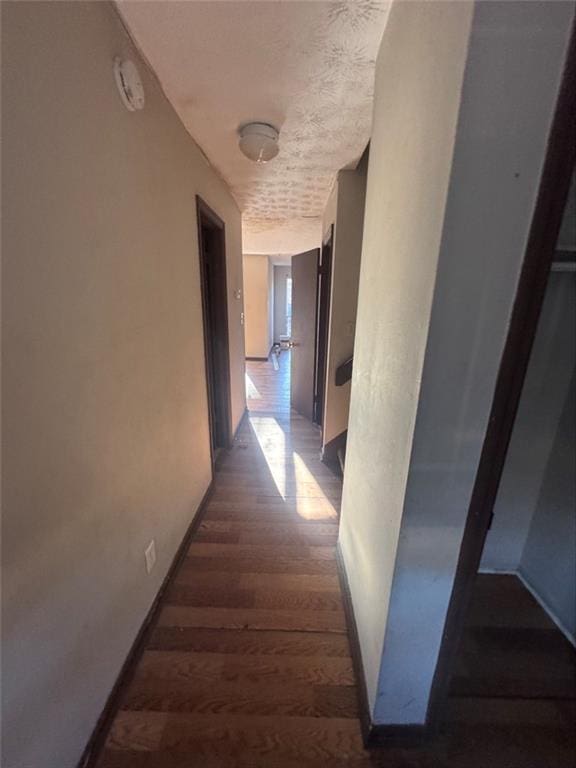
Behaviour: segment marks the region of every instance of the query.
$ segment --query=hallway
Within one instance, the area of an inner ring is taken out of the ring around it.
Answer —
[[[335,559],[341,484],[319,460],[319,432],[305,420],[283,408],[276,415],[263,410],[267,404],[280,402],[281,393],[289,392],[288,355],[281,356],[281,371],[275,371],[271,362],[247,362],[248,375],[259,392],[256,407],[243,423],[233,447],[216,472],[215,488],[187,554],[163,600],[163,604],[108,737],[98,768],[164,768],[219,765],[320,766],[361,759],[364,755],[357,716],[357,699]]]
[[[489,664],[480,639],[509,621],[509,608],[498,618],[491,608],[504,586],[493,577],[480,578],[470,631],[453,685],[442,734],[427,748],[416,750],[387,749],[368,752],[362,746],[355,681],[335,559],[341,484],[319,460],[319,430],[289,409],[289,356],[282,354],[278,371],[271,361],[247,361],[250,412],[216,473],[214,490],[185,557],[166,592],[139,661],[120,698],[118,710],[99,759],[90,764],[102,768],[202,768],[242,766],[274,768],[367,768],[374,765],[390,768],[521,768],[542,768],[550,758],[558,768],[570,767],[574,744],[566,729],[574,714],[574,702],[552,682],[533,699],[534,678],[519,700],[510,689],[503,693],[501,671],[490,689],[477,690],[473,671]],[[571,675],[572,656],[525,590],[512,598],[523,606],[517,628],[543,626],[551,638],[535,666],[544,666],[561,682]],[[505,634],[501,651],[506,669],[516,664],[517,648],[507,645]],[[562,660],[547,647],[553,640],[562,651]],[[526,675],[523,653],[518,674]]]
[[[247,361],[245,375],[247,408],[251,413],[260,412],[269,413],[286,418],[290,416],[290,375],[291,351],[282,351],[278,356],[274,352],[267,361]],[[274,369],[277,360],[278,370]]]

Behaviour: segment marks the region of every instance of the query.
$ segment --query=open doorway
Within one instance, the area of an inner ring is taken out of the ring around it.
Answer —
[[[292,274],[290,262],[273,265],[273,341],[275,349],[288,350],[292,332]]]
[[[574,204],[576,149],[573,118],[576,75],[576,39],[573,35],[552,126],[526,252],[502,357],[486,434],[470,502],[428,710],[428,725],[437,728],[448,693],[477,698],[507,699],[506,709],[517,706],[509,701],[543,701],[576,699],[575,675],[576,669],[576,616],[574,612],[576,555],[575,430],[574,350],[576,239]],[[488,568],[488,560],[502,563],[502,557],[514,558],[509,567]],[[476,677],[458,667],[459,659],[467,669],[485,667]],[[483,621],[484,650],[478,640],[479,612]],[[557,755],[550,755],[550,764],[558,764]],[[479,569],[498,573],[478,573]]]
[[[286,336],[288,340],[291,338],[292,322],[292,280],[291,275],[286,277],[286,297],[285,316],[286,332]]]
[[[543,305],[488,531],[450,687],[451,700],[496,698],[512,710],[531,701],[536,708],[542,700],[559,704],[576,699],[576,439],[576,396],[575,381],[576,353],[576,209],[570,215],[571,244],[558,247],[548,279]],[[550,764],[560,764],[560,758],[550,756]]]
[[[323,424],[328,352],[328,337],[330,310],[333,229],[332,227],[321,248],[298,254],[292,257],[292,293],[291,346],[292,350],[291,369],[291,402],[292,408],[321,428]]]
[[[315,367],[314,392],[314,423],[323,428],[328,351],[331,286],[333,239],[333,225],[332,225],[320,251],[320,259],[317,276],[317,317]]]
[[[229,446],[231,441],[230,401],[229,344],[226,267],[225,228],[222,220],[201,198],[197,196],[197,211],[200,269],[203,317],[206,375],[207,383],[212,461],[216,462],[221,451]]]

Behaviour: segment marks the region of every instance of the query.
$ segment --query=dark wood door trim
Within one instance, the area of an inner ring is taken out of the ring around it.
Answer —
[[[331,226],[322,246],[318,268],[316,300],[317,304],[314,379],[314,422],[322,427],[322,434],[324,434],[324,419],[325,393],[327,378],[329,333],[331,300],[333,244],[334,225]]]
[[[213,431],[217,426],[213,423],[212,406],[215,400],[219,403],[223,413],[223,447],[230,447],[232,443],[230,365],[226,255],[225,222],[213,211],[201,197],[196,196],[200,280],[202,301],[204,347],[205,353],[205,371],[209,412],[210,434],[210,447],[213,466],[216,459],[213,448]],[[217,329],[210,328],[211,320],[206,283],[206,266],[207,258],[203,243],[203,231],[205,227],[217,231],[219,246],[215,300],[217,313]],[[214,359],[210,335],[213,331],[217,333],[219,338],[219,347],[218,360]],[[216,366],[218,378],[215,388],[212,383],[211,366]]]
[[[489,421],[470,504],[427,714],[427,723],[430,730],[436,731],[447,695],[453,664],[462,634],[465,619],[504,465],[543,301],[576,157],[576,37],[573,25],[566,63],[551,130],[535,209],[508,333],[500,365]]]
[[[317,273],[321,250],[317,248],[292,256],[292,346],[290,388],[291,394],[291,407],[312,422],[314,418],[314,392],[316,359],[317,301]]]

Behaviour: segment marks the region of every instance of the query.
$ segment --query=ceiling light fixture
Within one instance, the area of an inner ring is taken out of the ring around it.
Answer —
[[[261,163],[265,163],[273,159],[279,153],[279,144],[278,146],[279,132],[275,127],[265,123],[255,122],[242,126],[239,131],[239,146],[244,155],[254,162]]]

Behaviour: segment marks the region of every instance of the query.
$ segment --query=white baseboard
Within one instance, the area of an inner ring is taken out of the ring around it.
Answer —
[[[513,575],[517,577],[538,603],[570,643],[572,646],[576,647],[576,637],[567,629],[559,618],[549,607],[540,596],[535,589],[520,571],[515,570],[480,568],[477,573],[508,575]]]

